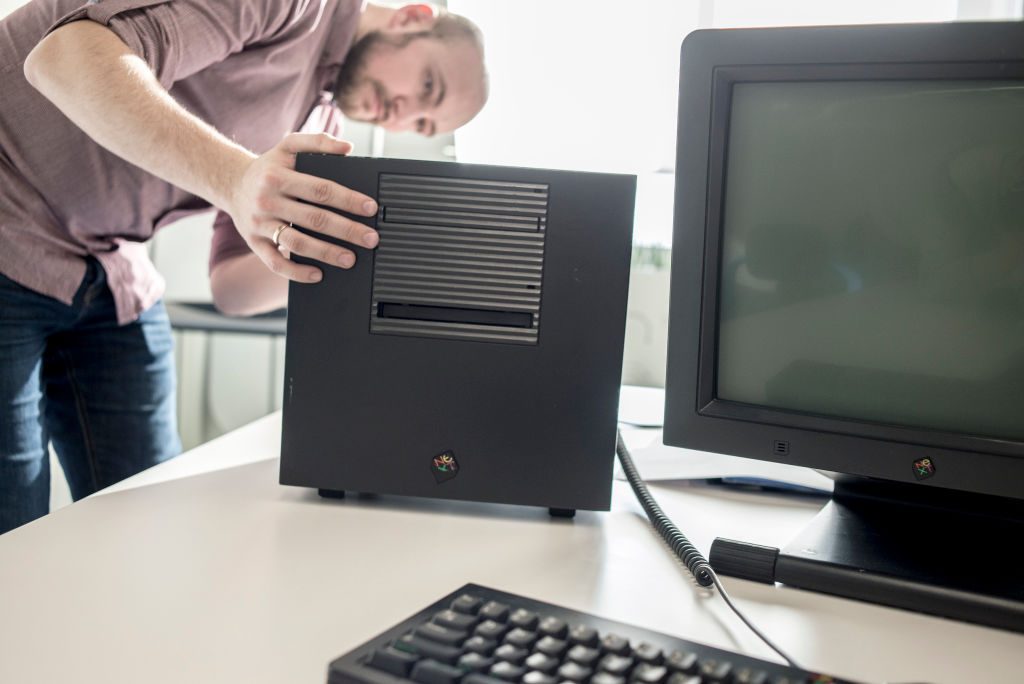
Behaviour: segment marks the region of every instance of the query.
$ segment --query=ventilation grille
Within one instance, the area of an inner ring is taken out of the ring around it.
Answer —
[[[548,185],[381,173],[378,196],[379,210],[377,228],[381,238],[375,259],[370,331],[374,333],[526,344],[536,344],[538,339],[548,195]]]

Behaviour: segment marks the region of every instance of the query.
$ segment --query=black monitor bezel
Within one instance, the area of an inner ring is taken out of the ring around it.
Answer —
[[[668,444],[898,481],[916,482],[911,464],[926,455],[939,465],[936,475],[921,484],[1024,499],[1024,442],[832,417],[728,401],[715,397],[719,268],[732,87],[740,82],[951,80],[1024,80],[1024,27],[999,24],[937,25],[776,29],[696,32],[684,41],[681,63],[676,202],[664,442]],[[785,454],[776,450],[780,442],[788,446]]]

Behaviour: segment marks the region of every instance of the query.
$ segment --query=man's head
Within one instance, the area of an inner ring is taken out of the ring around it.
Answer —
[[[345,58],[335,94],[339,106],[350,119],[372,122],[390,131],[415,131],[425,135],[449,132],[465,124],[479,112],[487,98],[487,77],[483,62],[483,45],[479,29],[463,17],[422,5],[408,5],[390,11],[381,27],[368,31],[358,39]]]

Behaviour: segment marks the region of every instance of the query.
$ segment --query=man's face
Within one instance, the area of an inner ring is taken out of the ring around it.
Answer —
[[[459,39],[443,42],[431,36],[416,36],[403,45],[398,45],[386,36],[375,34],[365,37],[367,45],[356,45],[343,66],[337,96],[338,105],[349,119],[374,123],[390,131],[414,131],[426,135],[449,132],[468,122],[481,108],[485,99],[482,57],[471,41]]]

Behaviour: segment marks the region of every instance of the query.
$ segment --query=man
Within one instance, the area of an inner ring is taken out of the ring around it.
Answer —
[[[477,114],[487,96],[479,32],[467,21],[420,4],[388,9],[351,0],[95,0],[77,8],[78,0],[35,0],[0,23],[0,286],[0,534],[46,513],[49,493],[47,442],[53,440],[75,500],[178,453],[172,349],[168,320],[159,299],[164,286],[141,245],[157,229],[190,212],[219,208],[210,277],[217,305],[229,313],[251,313],[283,305],[287,280],[316,283],[321,269],[288,260],[291,252],[343,269],[354,264],[353,252],[287,227],[292,222],[370,249],[379,239],[372,229],[306,203],[313,202],[370,217],[377,209],[372,198],[294,171],[295,154],[306,151],[346,154],[352,146],[326,134],[290,133],[319,115],[328,127],[335,121],[334,104],[351,118],[373,122],[390,130],[414,130],[427,135],[453,130]]]

